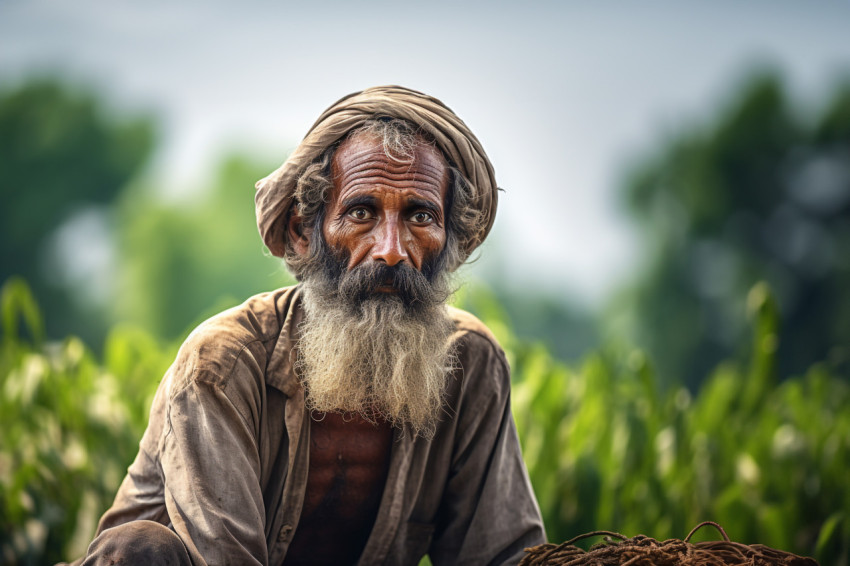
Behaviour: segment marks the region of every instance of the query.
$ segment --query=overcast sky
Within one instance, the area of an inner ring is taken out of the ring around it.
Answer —
[[[165,119],[164,142],[153,172],[169,192],[201,184],[206,166],[228,149],[246,147],[264,159],[284,159],[322,110],[344,94],[379,84],[402,84],[440,98],[472,127],[492,159],[503,194],[495,229],[473,274],[489,278],[508,276],[514,285],[532,281],[594,305],[631,275],[641,248],[620,210],[617,192],[626,162],[652,147],[681,124],[711,113],[749,69],[766,62],[784,71],[798,96],[816,101],[850,70],[850,2],[782,0],[531,2],[304,2],[125,2],[0,0],[0,81],[7,85],[34,73],[59,70],[67,76],[103,87],[109,99],[128,108],[153,109]],[[233,187],[252,199],[253,187]]]

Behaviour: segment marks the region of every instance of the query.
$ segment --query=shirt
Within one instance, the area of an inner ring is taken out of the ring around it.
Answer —
[[[147,519],[170,526],[184,542],[194,564],[282,565],[299,519],[307,483],[311,420],[303,391],[293,367],[298,323],[304,318],[299,285],[261,294],[204,322],[187,338],[158,388],[137,457],[128,470],[111,508],[102,516],[97,532],[129,521]],[[358,564],[414,565],[427,553],[434,564],[517,564],[525,548],[544,542],[542,519],[524,465],[510,407],[509,368],[503,352],[489,330],[471,314],[450,307],[460,367],[448,375],[446,406],[431,440],[397,427],[394,433],[388,476],[375,523]]]

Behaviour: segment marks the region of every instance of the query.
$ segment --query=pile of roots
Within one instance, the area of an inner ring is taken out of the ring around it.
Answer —
[[[747,545],[731,541],[721,526],[708,520],[694,528],[684,540],[671,539],[660,542],[644,535],[628,538],[623,535],[607,531],[597,531],[581,535],[559,545],[545,544],[526,549],[526,554],[519,566],[762,566],[817,566],[817,562],[810,558],[802,557],[758,544]],[[715,526],[725,540],[691,543],[690,539],[701,528],[707,525]],[[595,536],[604,536],[604,542],[595,544],[587,552],[574,545],[576,541]]]

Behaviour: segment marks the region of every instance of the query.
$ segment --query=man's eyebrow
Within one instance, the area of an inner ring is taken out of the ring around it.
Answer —
[[[348,208],[360,205],[363,205],[373,207],[377,204],[377,200],[374,196],[368,195],[355,195],[355,196],[344,198],[342,202],[343,207]]]
[[[442,214],[442,208],[436,203],[432,201],[415,197],[412,197],[408,199],[406,208],[409,209],[419,208],[423,208],[431,211],[437,214]]]

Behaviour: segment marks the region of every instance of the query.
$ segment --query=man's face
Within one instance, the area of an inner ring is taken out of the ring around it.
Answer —
[[[303,279],[305,319],[300,327],[298,368],[307,392],[307,403],[310,410],[352,412],[372,420],[377,415],[396,425],[408,423],[416,434],[431,435],[441,412],[447,372],[455,366],[451,336],[455,328],[444,306],[452,290],[441,252],[446,248],[445,201],[448,189],[449,169],[441,153],[430,145],[417,146],[411,159],[393,160],[385,155],[383,145],[366,132],[346,140],[337,148],[331,165],[333,186],[327,205],[320,239],[313,239],[315,260]]]
[[[445,204],[449,174],[445,160],[437,149],[428,145],[417,145],[413,161],[395,161],[386,156],[382,144],[370,136],[362,135],[345,140],[335,153],[332,164],[333,190],[322,229],[325,240],[330,249],[348,258],[347,269],[374,264],[392,266],[405,264],[419,271],[442,251],[446,243]]]

